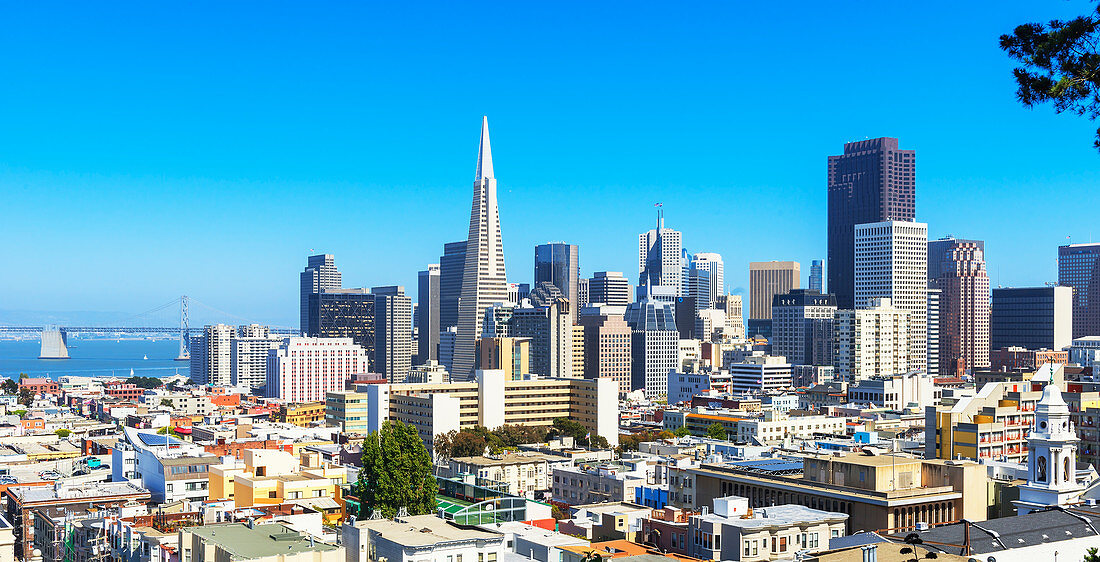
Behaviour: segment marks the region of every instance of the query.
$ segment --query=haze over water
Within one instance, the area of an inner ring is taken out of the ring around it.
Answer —
[[[178,353],[178,340],[155,340],[69,339],[69,360],[39,360],[40,344],[39,340],[0,340],[0,376],[15,378],[20,372],[32,377],[47,377],[55,379],[62,375],[93,376],[128,376],[131,368],[135,375],[163,377],[178,373],[185,375],[190,371],[188,362],[174,360]]]

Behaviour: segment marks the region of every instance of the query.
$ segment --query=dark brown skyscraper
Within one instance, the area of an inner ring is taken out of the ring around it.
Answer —
[[[858,224],[886,221],[915,221],[915,150],[898,150],[898,139],[885,137],[844,144],[844,154],[828,157],[828,290],[836,295],[838,309],[854,309],[854,226]]]

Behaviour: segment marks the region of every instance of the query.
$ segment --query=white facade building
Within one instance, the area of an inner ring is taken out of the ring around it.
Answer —
[[[270,350],[276,348],[285,338],[271,336],[267,327],[253,324],[238,328],[236,337],[232,340],[231,367],[231,382],[233,386],[248,388],[256,388],[266,384],[267,361]]]
[[[652,229],[639,235],[639,264],[638,271],[640,275],[645,271],[651,248],[659,241],[661,253],[659,286],[674,287],[676,292],[675,296],[682,296],[684,267],[682,259],[682,243],[681,232],[665,228],[663,218],[659,218],[657,229]]]
[[[837,350],[836,375],[839,380],[851,383],[862,379],[908,373],[910,369],[910,358],[909,331],[911,319],[907,312],[894,307],[889,299],[873,299],[870,307],[858,310],[838,310],[834,327]]]
[[[791,367],[783,356],[752,356],[747,358],[742,362],[729,365],[729,371],[731,378],[731,390],[735,393],[762,393],[791,387]]]
[[[709,272],[710,292],[708,301],[712,307],[716,306],[717,300],[719,296],[724,294],[724,267],[722,256],[717,253],[697,253],[692,257],[691,266],[696,269]]]
[[[883,377],[859,380],[848,388],[847,396],[850,403],[865,406],[873,405],[894,410],[902,410],[913,404],[922,410],[926,407],[935,405],[935,388],[933,378],[925,373],[915,371],[910,373]]]
[[[855,308],[860,309],[872,307],[875,298],[889,298],[894,307],[909,313],[910,323],[908,334],[908,369],[926,369],[927,344],[927,291],[928,287],[927,268],[927,223],[887,221],[856,225],[854,234],[855,248]]]
[[[266,396],[294,403],[324,401],[326,392],[343,389],[346,381],[353,375],[368,372],[369,360],[365,349],[353,343],[352,338],[329,338],[289,337],[269,353],[266,381]]]
[[[1079,441],[1075,427],[1070,418],[1069,407],[1062,397],[1060,389],[1055,384],[1049,384],[1044,387],[1042,396],[1036,405],[1034,424],[1028,436],[1028,482],[1019,487],[1019,500],[1014,501],[1020,514],[1025,514],[1052,506],[1065,506],[1078,501],[1084,488],[1077,480],[1077,445]]]

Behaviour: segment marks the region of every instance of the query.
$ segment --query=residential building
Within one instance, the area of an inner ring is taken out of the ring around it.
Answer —
[[[553,457],[539,453],[521,452],[488,457],[483,456],[451,458],[448,462],[452,474],[473,474],[480,478],[491,480],[505,485],[505,491],[509,494],[535,499],[535,493],[550,490],[550,470],[551,462],[560,462],[561,457]]]
[[[913,221],[915,217],[915,150],[899,150],[898,139],[885,137],[845,143],[843,154],[829,157],[827,198],[828,214],[827,240],[828,248],[827,270],[829,291],[837,296],[838,309],[857,309],[855,273],[855,225],[885,221]]]
[[[790,261],[773,261],[769,262],[750,262],[750,282],[749,336],[761,336],[771,338],[772,303],[774,296],[788,293],[792,290],[800,288],[800,266],[798,262]]]
[[[849,403],[865,407],[881,407],[900,412],[911,407],[923,408],[935,405],[935,393],[934,382],[930,376],[919,371],[908,373],[875,377],[858,380],[847,388],[847,397]]]
[[[426,270],[418,272],[417,317],[417,365],[422,365],[432,360],[439,361],[440,305],[440,289],[441,277],[439,264],[429,264]]]
[[[239,327],[235,336],[231,342],[231,384],[236,387],[249,388],[259,388],[266,384],[267,361],[270,350],[278,346],[282,342],[283,338],[279,336],[271,336],[268,327],[254,324]]]
[[[668,379],[667,403],[671,405],[692,401],[692,397],[711,394],[711,392],[730,392],[732,383],[732,377],[727,371],[712,371],[710,372],[674,372],[669,374]]]
[[[593,379],[565,378],[530,378],[523,380],[507,380],[502,370],[480,370],[473,381],[430,384],[413,383],[360,385],[360,392],[329,392],[326,402],[326,418],[330,424],[340,427],[356,428],[359,421],[346,418],[363,416],[360,399],[365,398],[367,423],[365,433],[376,431],[387,419],[397,419],[416,426],[429,448],[438,434],[457,429],[481,426],[493,429],[505,424],[551,426],[554,419],[564,417],[574,420],[617,445],[618,433],[618,389],[615,381],[607,378]]]
[[[234,332],[232,327],[224,324],[206,325],[202,334],[191,339],[190,378],[199,385],[228,386],[232,383],[232,343]]]
[[[127,427],[123,428],[124,436],[113,448],[111,461],[112,481],[121,482],[128,481],[139,485],[150,492],[152,501],[159,503],[178,501],[203,501],[208,495],[208,467],[220,462],[218,457],[206,452],[204,448],[178,439],[172,436]]]
[[[308,402],[325,400],[326,392],[344,389],[344,385],[353,375],[369,372],[366,350],[354,343],[351,338],[328,338],[289,337],[269,354],[265,396],[291,402]]]
[[[579,253],[577,245],[555,242],[535,246],[534,261],[534,282],[536,286],[543,282],[548,282],[557,287],[565,298],[570,301],[571,319],[575,322],[578,308],[580,304],[579,295]]]
[[[346,556],[345,562],[420,562],[424,560],[441,561],[446,560],[472,562],[498,562],[504,559],[504,535],[465,525],[460,526],[431,514],[426,515],[403,516],[392,519],[363,519],[344,523],[341,529]]]
[[[912,370],[926,370],[927,344],[927,225],[922,223],[887,221],[864,224],[858,224],[854,227],[855,235],[855,309],[861,309],[871,307],[873,299],[889,298],[893,307],[909,313],[908,344],[909,348],[908,367]]]
[[[370,404],[367,393],[347,390],[335,390],[326,392],[325,405],[325,417],[326,425],[338,427],[342,433],[352,435],[367,435],[369,431],[370,410],[379,408],[377,404]]]
[[[800,505],[774,505],[749,511],[747,498],[732,496],[714,499],[714,511],[690,515],[688,524],[692,541],[683,549],[676,548],[673,552],[705,560],[748,561],[783,560],[793,558],[795,552],[820,550],[827,546],[829,539],[844,535],[849,514],[815,509]]]
[[[984,259],[984,241],[964,240],[949,237],[928,242],[928,287],[941,290],[939,305],[939,372],[950,373],[955,371],[960,360],[969,369],[989,367],[989,355],[990,287]]]
[[[1041,382],[1032,382],[1035,374],[1028,373],[1016,380],[979,384],[980,388],[976,394],[956,397],[943,394],[940,406],[926,406],[926,420],[925,457],[930,458],[951,459],[958,458],[975,459],[1003,459],[1013,462],[1024,462],[1027,457],[1027,434],[1033,425],[1035,407],[1041,396]]]
[[[276,420],[298,426],[309,426],[314,425],[325,420],[325,402],[308,402],[310,403],[290,404],[283,404],[279,406],[279,410],[275,417]]]
[[[563,465],[552,467],[552,493],[553,501],[569,505],[582,505],[603,502],[617,502],[632,501],[635,497],[635,489],[646,484],[652,477],[654,467],[645,461],[624,459],[620,462],[577,466]]]
[[[507,300],[508,290],[497,200],[497,185],[494,177],[487,118],[483,118],[478,161],[474,185],[470,224],[462,289],[459,301],[458,330],[455,348],[453,366],[449,371],[456,380],[468,380],[473,376],[476,348],[476,341],[480,338],[484,311],[495,303]]]
[[[589,281],[589,291],[588,304],[606,304],[612,306],[626,306],[632,301],[629,282],[621,272],[614,272],[605,271],[601,272],[595,272],[593,277]]]
[[[785,356],[791,365],[831,365],[834,361],[833,343],[834,339],[833,328],[836,311],[836,300],[834,295],[825,295],[811,290],[795,289],[791,292],[773,297],[772,306],[772,323],[771,354]]]
[[[908,312],[894,307],[888,298],[874,300],[871,307],[858,310],[838,310],[834,327],[836,342],[836,375],[840,380],[851,383],[861,379],[907,373],[911,370],[909,337],[910,319]]]
[[[338,508],[326,518],[326,523],[335,524],[342,518],[340,507],[342,488],[348,481],[346,468],[324,464],[315,456],[304,453],[298,458],[286,451],[263,449],[242,449],[239,461],[235,459],[228,463],[219,463],[209,468],[209,501],[232,499],[238,508],[280,504],[291,502],[312,505],[322,508]]]
[[[1071,344],[1073,337],[1073,309],[1074,289],[1068,286],[1050,286],[1025,288],[996,288],[992,290],[990,341],[991,350],[1009,347],[1022,347],[1028,349],[1047,349],[1060,350]]]
[[[311,301],[310,296],[328,289],[339,289],[342,285],[341,275],[334,263],[334,254],[321,254],[307,257],[307,265],[300,275],[300,330],[304,333],[308,333],[311,318],[317,314],[311,310]]]
[[[672,305],[647,297],[630,305],[626,310],[624,318],[632,330],[631,347],[631,381],[630,390],[643,389],[646,397],[652,399],[660,397],[667,392],[667,381],[669,373],[679,369],[679,333],[676,327]]]
[[[186,562],[244,562],[248,561],[265,562],[346,562],[346,557],[343,549],[334,544],[330,544],[316,540],[313,535],[307,535],[291,529],[289,525],[280,523],[263,524],[232,522],[210,524],[199,526],[183,526],[178,530],[179,560]]]
[[[1058,247],[1058,285],[1072,287],[1072,338],[1100,335],[1100,243],[1091,243],[1084,244],[1070,244]]]
[[[791,387],[791,366],[783,356],[752,356],[747,358],[742,362],[728,365],[729,373],[731,377],[731,390],[736,393],[750,393],[757,394]]]
[[[411,299],[405,295],[403,286],[372,287],[375,303],[375,342],[373,370],[385,375],[390,382],[404,381],[408,375],[413,354],[412,329],[412,306]]]

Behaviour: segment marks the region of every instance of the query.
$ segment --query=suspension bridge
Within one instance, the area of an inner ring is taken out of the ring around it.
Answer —
[[[0,334],[13,335],[39,333],[41,340],[40,359],[69,359],[67,344],[69,335],[176,335],[179,340],[179,353],[175,360],[184,361],[190,358],[190,307],[196,305],[208,313],[213,313],[218,317],[228,319],[238,323],[251,324],[255,322],[211,307],[185,295],[149,310],[118,321],[117,325],[97,326],[59,326],[55,325],[37,326],[0,326]],[[269,326],[269,333],[283,335],[299,335],[299,331],[293,328],[277,326]],[[178,306],[178,325],[168,326],[163,317],[166,312],[174,313]]]

